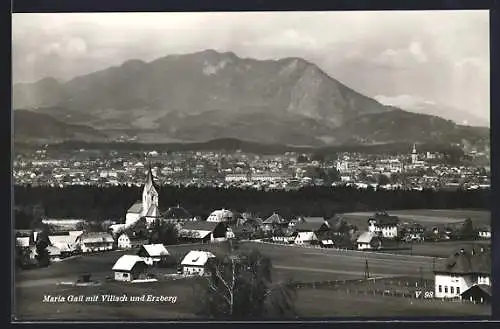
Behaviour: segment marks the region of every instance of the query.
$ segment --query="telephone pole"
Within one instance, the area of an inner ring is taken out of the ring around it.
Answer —
[[[368,279],[370,277],[369,270],[368,261],[366,258],[365,263],[365,271],[364,275],[365,279]]]

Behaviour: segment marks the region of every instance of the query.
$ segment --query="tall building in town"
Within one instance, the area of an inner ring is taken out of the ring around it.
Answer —
[[[148,223],[153,221],[161,215],[158,208],[159,195],[158,194],[158,189],[155,183],[150,165],[149,164],[146,181],[143,190],[142,197],[142,201],[138,201],[131,206],[127,211],[125,225],[129,225],[135,222],[141,218],[145,217]]]
[[[418,155],[416,150],[416,146],[417,145],[413,144],[413,150],[412,148],[411,158],[412,164],[416,164],[416,163],[418,160]]]

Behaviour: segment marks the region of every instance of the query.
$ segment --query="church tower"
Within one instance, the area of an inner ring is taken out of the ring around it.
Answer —
[[[157,216],[158,204],[158,192],[154,183],[153,176],[150,163],[148,166],[148,171],[146,180],[143,191],[142,200],[142,216]]]
[[[411,156],[412,164],[415,164],[418,160],[418,155],[416,150],[416,146],[417,145],[413,144],[413,147]]]

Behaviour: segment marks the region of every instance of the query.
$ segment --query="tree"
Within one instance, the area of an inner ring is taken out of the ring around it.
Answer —
[[[470,218],[467,218],[464,222],[459,232],[459,238],[463,240],[472,240],[476,237],[475,230],[473,226],[472,222]]]
[[[272,266],[270,259],[256,250],[249,252],[237,252],[233,245],[230,245],[231,252],[211,263],[208,269],[208,275],[201,286],[202,290],[199,313],[214,318],[261,318],[267,316],[286,316],[295,315],[295,290],[291,282],[272,284],[271,272]]]
[[[377,183],[380,185],[386,185],[390,183],[390,178],[383,174],[379,174],[381,175],[378,175]]]
[[[50,244],[49,238],[48,229],[47,227],[43,227],[45,228],[38,234],[36,244],[35,243],[36,251],[36,259],[39,267],[45,267],[49,265],[50,263],[48,247]]]
[[[161,243],[167,245],[172,245],[178,243],[178,232],[177,228],[174,224],[165,222],[160,220],[155,220],[151,230],[151,243]]]

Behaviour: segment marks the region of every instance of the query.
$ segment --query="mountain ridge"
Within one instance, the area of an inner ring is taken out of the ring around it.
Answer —
[[[293,57],[276,60],[243,59],[231,52],[220,53],[213,49],[182,55],[168,55],[149,62],[133,59],[116,66],[84,75],[62,83],[48,78],[32,84],[14,84],[14,108],[21,108],[48,115],[66,124],[92,127],[106,135],[108,139],[125,138],[147,142],[177,140],[187,142],[201,142],[218,138],[238,138],[262,143],[319,146],[356,142],[361,143],[388,143],[401,140],[419,142],[428,140],[432,130],[442,126],[444,130],[440,133],[446,141],[449,135],[455,135],[456,126],[441,118],[433,119],[410,114],[398,108],[384,105],[376,100],[363,95],[331,77],[315,64],[299,58]],[[370,119],[379,124],[376,130],[371,127]],[[399,134],[398,129],[413,132],[410,134]],[[461,138],[454,136],[449,142],[459,142]],[[462,137],[468,138],[466,128]],[[411,129],[417,125],[420,130]]]

